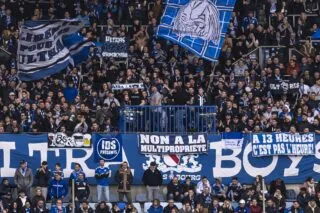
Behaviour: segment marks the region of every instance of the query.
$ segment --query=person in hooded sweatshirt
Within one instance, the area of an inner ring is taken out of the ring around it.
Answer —
[[[161,213],[163,212],[163,208],[160,204],[160,201],[158,199],[154,199],[152,204],[148,210],[146,211],[149,213]]]
[[[28,202],[30,205],[31,201],[26,195],[26,192],[24,190],[20,190],[19,193],[19,195],[17,199],[16,198],[17,208],[18,212],[23,212],[23,208],[24,208],[27,202]]]

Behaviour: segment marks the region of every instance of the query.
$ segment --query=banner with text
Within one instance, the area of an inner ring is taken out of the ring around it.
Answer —
[[[134,89],[144,89],[144,87],[143,83],[132,83],[128,84],[112,84],[112,90],[119,90]]]
[[[294,80],[295,79],[287,80],[279,80],[281,81],[274,79],[270,79],[268,80],[270,92],[273,94],[279,94],[290,93],[294,93],[299,92],[300,84],[298,79]]]
[[[313,133],[300,134],[296,133],[297,134],[287,133],[257,133],[252,135],[252,144],[253,156],[257,157],[259,156],[282,155],[293,155],[297,156],[306,155],[315,155],[315,134]]]
[[[102,47],[102,56],[105,57],[126,58],[127,56],[128,58],[128,49],[129,43],[126,37],[114,37],[106,36],[105,38],[105,42]]]
[[[102,134],[104,135],[98,134],[94,134],[93,138],[94,144],[94,148],[95,160],[98,161],[101,159],[105,160],[107,162],[121,162],[122,160],[122,139],[120,134],[114,135],[110,135]]]
[[[222,182],[226,184],[230,182],[232,177],[237,176],[240,182],[244,184],[251,184],[255,179],[256,175],[262,175],[268,184],[277,177],[281,177],[285,183],[292,184],[300,183],[311,175],[316,181],[320,179],[320,135],[316,135],[315,155],[293,156],[279,155],[256,157],[252,156],[252,135],[243,134],[243,144],[237,133],[212,134],[207,134],[208,146],[208,154],[164,154],[160,153],[144,154],[140,154],[139,139],[138,134],[122,134],[118,137],[110,134],[100,134],[92,133],[93,148],[97,145],[100,139],[98,137],[107,138],[100,141],[101,147],[96,150],[102,150],[101,154],[106,154],[105,158],[109,159],[117,155],[119,149],[117,143],[107,142],[116,137],[122,145],[119,155],[121,159],[114,158],[112,161],[106,161],[106,165],[111,169],[112,173],[110,180],[111,185],[115,184],[113,177],[122,161],[127,161],[134,175],[133,184],[142,184],[141,179],[145,170],[148,169],[151,162],[156,162],[166,184],[170,181],[173,176],[177,176],[182,182],[187,177],[191,177],[193,182],[199,182],[202,176],[206,176],[211,182],[217,177],[222,178]],[[1,177],[7,177],[12,181],[16,170],[19,166],[19,162],[24,159],[28,161],[28,165],[34,172],[38,168],[42,161],[47,161],[50,169],[54,169],[55,163],[59,162],[63,170],[65,178],[69,178],[75,163],[79,163],[86,175],[90,184],[96,184],[95,175],[95,169],[98,165],[95,152],[95,148],[90,149],[86,148],[48,148],[48,134],[42,134],[32,135],[30,134],[0,134],[0,169]],[[229,143],[233,139],[239,142]],[[228,144],[223,140],[228,140]]]
[[[185,153],[194,154],[208,153],[208,147],[207,136],[206,134],[174,135],[152,134],[139,134],[139,140],[138,138],[139,143],[140,153],[147,154],[155,153],[170,154],[187,154]]]
[[[91,148],[91,136],[90,134],[74,133],[73,135],[69,136],[67,134],[60,132],[62,133],[48,133],[48,147],[51,148]]]

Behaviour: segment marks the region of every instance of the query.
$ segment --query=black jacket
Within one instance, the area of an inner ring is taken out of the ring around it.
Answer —
[[[23,212],[23,207],[24,207],[22,202],[19,196],[16,200],[17,206],[18,213],[19,212]],[[26,202],[29,202],[31,205],[31,202],[29,198],[27,196]]]
[[[41,169],[42,168],[38,168],[35,175],[35,178],[37,182],[36,181],[37,186],[42,187],[48,187],[49,181],[51,176],[51,172],[47,167],[44,173]]]
[[[88,185],[85,181],[81,181],[77,180],[75,183],[75,195],[77,199],[81,202],[88,199],[90,194],[90,190]]]
[[[156,168],[154,172],[151,171],[151,169],[148,169],[144,172],[143,176],[142,181],[146,186],[161,186],[163,181],[161,172],[157,169]]]

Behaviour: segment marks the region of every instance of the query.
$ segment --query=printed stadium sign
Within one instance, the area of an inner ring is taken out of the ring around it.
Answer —
[[[90,134],[74,133],[73,135],[69,136],[64,133],[48,133],[48,147],[51,148],[91,148],[91,136]]]
[[[98,160],[102,159],[106,161],[111,161],[111,162],[115,161],[117,162],[122,161],[122,141],[120,136],[119,135],[115,136],[107,135],[103,135],[96,134],[95,141],[95,156],[96,160]]]
[[[315,155],[315,134],[313,133],[300,134],[298,133],[294,134],[290,133],[257,133],[252,135],[252,144],[253,156],[259,156],[282,155],[292,155],[296,156],[307,155]]]
[[[147,154],[196,154],[207,153],[208,151],[207,134],[178,135],[173,135],[155,134],[149,135],[151,134],[140,134],[138,141],[139,141],[140,153]]]

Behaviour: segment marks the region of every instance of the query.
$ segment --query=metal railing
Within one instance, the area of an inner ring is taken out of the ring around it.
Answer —
[[[146,132],[175,133],[200,132],[208,132],[212,133],[216,132],[216,106],[198,106],[188,105],[183,106],[170,105],[166,106],[125,106],[121,108],[120,113],[120,118],[119,127],[121,132],[126,133]]]

